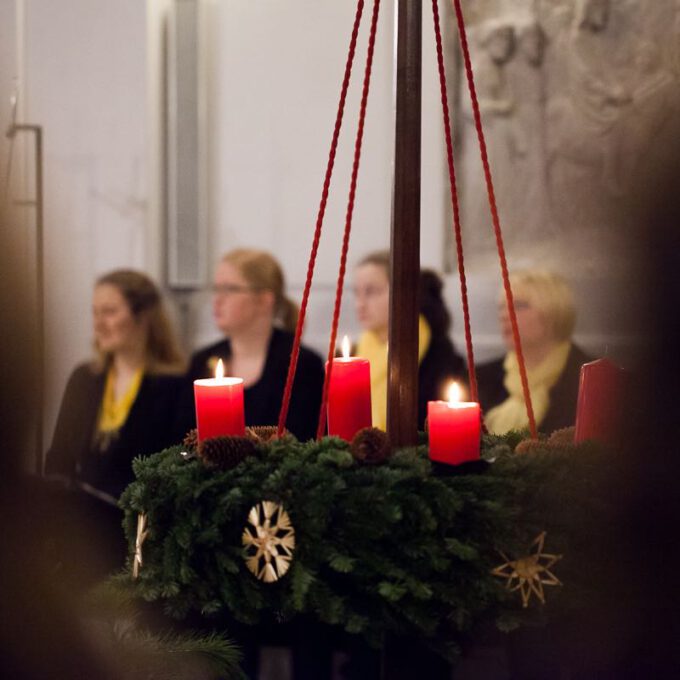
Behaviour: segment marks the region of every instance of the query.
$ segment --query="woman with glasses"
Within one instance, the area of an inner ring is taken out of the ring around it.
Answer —
[[[279,264],[268,252],[252,249],[236,249],[224,255],[216,270],[213,288],[213,315],[216,325],[225,337],[215,344],[196,352],[192,358],[188,375],[190,380],[214,376],[217,361],[222,358],[226,374],[244,379],[245,425],[277,425],[283,396],[298,315],[298,306],[286,297],[283,272]],[[316,435],[324,375],[322,359],[314,352],[302,346],[300,350],[286,428],[303,442]]]
[[[254,249],[236,249],[225,254],[218,265],[214,276],[212,309],[215,324],[225,337],[218,342],[193,354],[188,374],[190,381],[213,376],[218,360],[223,360],[226,375],[244,379],[245,423],[249,426],[277,425],[278,421],[298,316],[298,306],[285,295],[284,277],[280,265],[269,253]],[[300,350],[286,426],[301,442],[311,439],[316,435],[324,376],[323,362],[316,353],[302,346]],[[330,678],[331,657],[329,644],[321,635],[321,629],[296,621],[278,634],[292,646],[294,678]],[[225,625],[239,643],[244,655],[243,666],[249,677],[257,677],[259,664],[259,646],[268,640],[269,632],[261,628],[244,626],[230,620]],[[192,397],[188,416],[195,424],[195,412],[193,408],[193,391],[187,391]]]
[[[536,424],[540,431],[548,433],[574,424],[581,365],[590,359],[571,341],[576,315],[572,292],[564,279],[555,273],[539,270],[523,270],[511,274],[510,280]],[[491,433],[499,434],[528,427],[528,420],[507,306],[504,295],[499,305],[499,322],[503,338],[508,351],[505,357],[478,367],[477,372],[480,400],[485,416],[485,423]]]

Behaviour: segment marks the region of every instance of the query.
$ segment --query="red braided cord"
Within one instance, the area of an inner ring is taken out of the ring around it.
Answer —
[[[374,0],[367,54],[360,111],[359,119],[355,143],[355,151],[347,206],[345,226],[336,292],[334,312],[332,321],[327,363],[327,369],[324,381],[321,406],[317,434],[317,439],[322,439],[325,429],[329,387],[333,363],[339,318],[340,314],[346,264],[356,192],[357,179],[360,161],[366,110],[369,91],[380,0]]]
[[[434,27],[435,32],[442,107],[446,143],[455,236],[463,311],[467,354],[468,372],[470,384],[471,401],[478,401],[478,392],[475,368],[467,290],[458,197],[452,139],[450,114],[447,93],[446,74],[444,65],[440,21],[438,7],[438,0],[432,0]]]
[[[473,110],[475,123],[488,193],[489,201],[501,268],[503,281],[518,362],[531,436],[537,439],[537,431],[521,344],[507,264],[488,157],[475,85],[464,21],[460,0],[453,0],[457,21],[461,48],[463,55],[467,79]]]
[[[341,129],[347,93],[350,81],[358,34],[364,6],[364,0],[358,0],[355,18],[352,32],[332,139],[313,240],[308,266],[307,274],[294,340],[278,423],[278,437],[283,436],[291,399],[293,383],[300,351],[301,340],[319,244],[333,170],[339,136]]]

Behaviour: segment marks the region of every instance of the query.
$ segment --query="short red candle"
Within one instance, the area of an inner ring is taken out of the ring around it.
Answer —
[[[480,456],[480,405],[476,402],[461,402],[454,399],[450,401],[428,401],[429,456],[431,460],[452,465],[456,465],[465,462],[479,460]]]
[[[584,364],[581,369],[575,428],[575,442],[580,443],[587,440],[595,440],[612,444],[617,442],[620,429],[622,425],[622,411],[626,372],[608,359],[604,358]]]
[[[328,397],[328,434],[350,441],[359,430],[372,425],[370,381],[370,365],[367,359],[355,357],[334,358],[331,372]]]
[[[202,379],[194,381],[194,389],[198,437],[199,441],[209,438],[220,436],[243,436],[245,432],[244,401],[244,387],[242,379],[231,377],[221,377],[221,360],[218,364],[217,377],[212,379]]]

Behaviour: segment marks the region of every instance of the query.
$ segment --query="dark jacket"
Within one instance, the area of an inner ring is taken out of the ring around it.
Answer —
[[[550,433],[558,429],[574,425],[575,419],[581,366],[591,360],[580,348],[572,344],[565,367],[560,377],[549,393],[549,405],[548,410],[543,420],[537,424],[539,431],[546,433]],[[505,376],[503,365],[504,357],[486,364],[480,365],[476,370],[481,408],[484,413],[505,401],[509,395],[503,383]]]
[[[457,354],[448,336],[433,336],[427,351],[419,365],[418,378],[418,428],[423,431],[427,412],[427,401],[442,400],[447,400],[446,389],[453,380],[462,383],[466,383],[466,373],[465,364],[461,356]]]
[[[245,425],[277,425],[285,386],[294,337],[291,333],[275,328],[272,333],[262,374],[257,383],[245,388],[244,393]],[[309,349],[301,346],[286,425],[289,431],[302,441],[314,438],[316,434],[324,376],[323,362],[317,354]],[[197,352],[193,355],[187,377],[185,406],[188,412],[184,415],[189,419],[191,426],[195,427],[195,415],[193,395],[193,380],[212,376],[214,372],[211,359],[221,358],[226,362],[231,355],[230,341],[226,339]]]
[[[116,498],[134,478],[131,462],[137,455],[149,455],[182,441],[184,432],[177,417],[183,382],[182,376],[145,374],[127,418],[118,435],[104,451],[99,450],[94,440],[97,421],[103,396],[106,373],[94,371],[90,365],[85,364],[76,368],[70,377],[62,401],[51,446],[47,454],[45,470],[48,474],[61,474],[89,485]]]

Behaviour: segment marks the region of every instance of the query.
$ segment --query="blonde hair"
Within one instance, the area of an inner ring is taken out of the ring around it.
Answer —
[[[551,330],[556,341],[564,341],[571,338],[576,323],[576,310],[572,291],[565,279],[558,274],[545,270],[526,270],[515,271],[509,276],[514,298],[522,297],[526,298],[530,305],[538,310]]]
[[[145,349],[146,359],[146,370],[151,373],[182,373],[185,369],[185,359],[168,316],[158,288],[150,278],[138,271],[122,269],[113,271],[100,277],[95,285],[111,285],[120,292],[136,320],[146,319],[147,323],[146,345]],[[101,371],[110,364],[111,356],[102,352],[95,346],[98,355],[94,367]]]
[[[366,265],[373,265],[383,269],[389,283],[390,279],[390,250],[383,250],[381,251],[375,251],[366,255],[358,262],[357,267],[360,267]]]
[[[265,251],[254,249],[243,248],[230,251],[222,257],[222,261],[230,264],[236,268],[251,288],[260,291],[271,291],[274,296],[274,318],[276,323],[289,332],[294,332],[297,325],[299,310],[298,305],[285,295],[285,280],[282,268],[276,259],[272,255]]]

